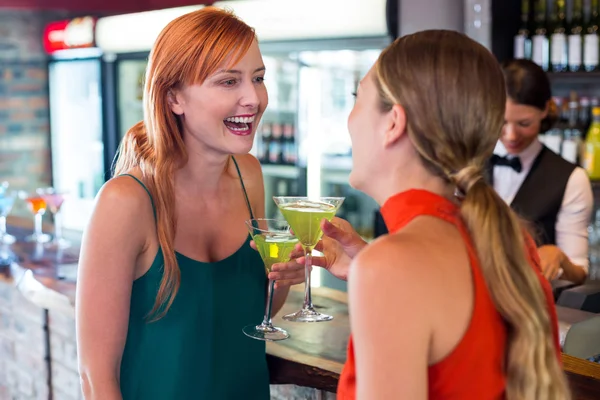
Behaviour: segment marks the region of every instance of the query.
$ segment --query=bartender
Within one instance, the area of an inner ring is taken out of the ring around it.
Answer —
[[[537,242],[543,272],[547,279],[562,278],[579,284],[586,280],[588,269],[588,226],[593,206],[593,196],[590,182],[585,170],[567,161],[543,145],[538,138],[538,134],[545,132],[557,121],[558,113],[551,97],[550,83],[546,74],[538,65],[528,60],[519,59],[506,62],[502,65],[505,78],[507,95],[504,127],[490,162],[489,177],[497,193],[526,221]]]

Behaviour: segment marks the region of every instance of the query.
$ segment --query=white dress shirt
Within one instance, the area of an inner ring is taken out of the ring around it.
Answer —
[[[556,225],[556,244],[574,264],[581,266],[588,271],[588,227],[593,207],[593,196],[589,178],[585,170],[580,167],[576,167],[571,174],[566,186],[561,206],[557,216]],[[494,188],[503,200],[510,205],[514,199],[523,182],[530,171],[534,161],[542,149],[542,143],[537,139],[518,155],[522,165],[522,170],[518,173],[508,166],[494,166],[493,173]],[[493,154],[511,157],[499,140]]]

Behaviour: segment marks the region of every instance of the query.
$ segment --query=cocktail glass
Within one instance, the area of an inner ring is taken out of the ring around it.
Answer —
[[[0,185],[0,243],[5,244],[12,244],[17,240],[14,236],[7,233],[7,229],[6,222],[8,214],[11,212],[16,196],[15,192],[9,190],[9,182],[2,182]]]
[[[67,248],[71,246],[71,243],[62,236],[62,215],[61,208],[65,200],[66,194],[57,191],[53,188],[41,188],[36,191],[45,202],[53,217],[54,227],[54,237],[48,245],[54,248]]]
[[[290,232],[289,224],[285,221],[272,219],[252,219],[245,222],[256,245],[258,251],[263,261],[267,275],[271,272],[273,264],[286,262],[290,260],[290,255],[299,240]],[[289,334],[284,330],[272,325],[271,316],[272,299],[275,280],[269,280],[268,291],[265,314],[261,325],[249,325],[243,328],[243,333],[252,338],[260,340],[273,341],[282,340],[288,338]]]
[[[43,233],[42,228],[42,218],[46,211],[47,205],[43,198],[36,192],[31,193],[22,191],[19,193],[19,197],[27,202],[30,210],[34,215],[34,230],[33,234],[26,237],[25,240],[29,242],[46,243],[52,239],[50,235]]]
[[[295,313],[283,316],[284,320],[299,322],[320,322],[333,320],[332,316],[320,313],[314,309],[312,302],[311,291],[311,281],[312,251],[321,238],[322,234],[321,223],[324,218],[330,221],[333,217],[343,202],[344,197],[321,197],[317,198],[299,197],[274,196],[273,199],[290,226],[292,230],[303,246],[305,254],[305,294],[303,306],[301,310]]]

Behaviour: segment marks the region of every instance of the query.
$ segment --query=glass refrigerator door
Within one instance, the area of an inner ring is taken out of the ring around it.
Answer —
[[[134,125],[143,119],[143,106],[142,102],[143,94],[143,85],[147,61],[136,59],[124,59],[118,61],[117,69],[117,106],[119,143],[127,131]]]
[[[95,196],[104,182],[104,149],[102,137],[102,114],[100,90],[100,61],[96,59],[57,61],[49,63],[50,112],[53,185],[59,191],[67,193],[66,200],[62,208],[64,227],[68,229],[83,230],[91,214]]]
[[[267,218],[282,218],[272,199],[273,196],[297,196],[305,194],[305,186],[302,176],[304,171],[298,165],[298,152],[297,148],[298,138],[298,81],[299,67],[296,54],[289,53],[267,54],[262,56],[266,69],[265,82],[269,95],[269,104],[257,130],[254,146],[251,152],[258,158],[261,163],[263,172],[265,189],[265,214]]]
[[[345,200],[336,215],[349,221],[353,226],[366,240],[373,239],[374,216],[378,206],[375,201],[362,193],[350,187],[348,179],[352,166],[352,154],[351,143],[347,127],[347,120],[354,103],[352,93],[356,91],[359,82],[373,65],[380,53],[381,49],[368,49],[359,51],[349,50],[302,52],[298,55],[302,64],[300,94],[300,105],[309,133],[300,151],[308,158],[307,168],[309,196],[343,196]],[[315,286],[325,286],[346,291],[346,283],[334,277],[325,270],[319,268],[314,270],[313,281]]]

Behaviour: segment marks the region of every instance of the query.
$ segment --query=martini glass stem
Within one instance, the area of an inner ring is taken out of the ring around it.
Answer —
[[[43,235],[42,226],[42,213],[38,212],[34,214],[34,232],[37,238],[39,239],[39,237]]]
[[[54,239],[57,243],[61,241],[62,239],[62,215],[60,211],[56,212],[53,216],[54,218],[54,223],[55,239]]]
[[[311,290],[311,277],[312,255],[312,249],[307,246],[304,247],[305,253],[305,292],[303,309],[312,309],[313,307],[312,303]]]
[[[7,234],[6,217],[5,215],[0,215],[0,237],[1,237]]]
[[[265,313],[263,321],[261,325],[265,328],[273,328],[271,319],[272,305],[274,287],[275,281],[270,279],[268,287],[268,294]]]

